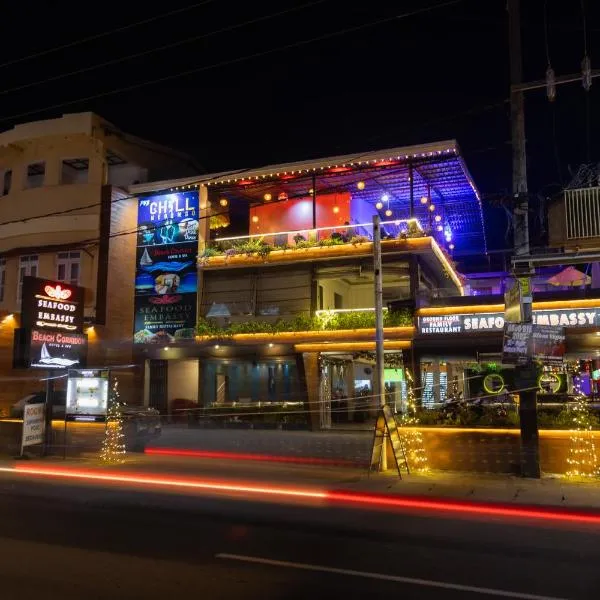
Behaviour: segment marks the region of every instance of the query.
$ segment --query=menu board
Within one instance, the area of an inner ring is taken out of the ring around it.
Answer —
[[[136,260],[134,336],[134,343],[167,344],[176,341],[194,338],[197,312],[197,269],[196,265],[198,242],[198,191],[189,191],[143,197],[138,202],[138,234]]]

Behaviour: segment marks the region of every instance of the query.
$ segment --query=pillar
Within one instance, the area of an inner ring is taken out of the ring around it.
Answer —
[[[308,419],[309,424],[312,430],[317,430],[321,429],[320,416],[322,408],[320,404],[320,379],[319,356],[318,352],[302,353],[302,360],[304,368],[304,373],[306,384],[307,400],[306,405],[309,412]]]

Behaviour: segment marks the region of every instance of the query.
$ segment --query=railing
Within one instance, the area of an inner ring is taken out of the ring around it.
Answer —
[[[353,224],[331,227],[325,227],[268,233],[262,233],[243,236],[217,238],[209,241],[200,256],[206,258],[219,255],[232,256],[240,254],[251,254],[267,255],[273,250],[298,249],[316,247],[322,247],[371,242],[373,238],[373,223],[357,223]],[[382,221],[381,226],[383,239],[399,239],[411,237],[422,237],[426,234],[417,219],[402,219],[398,220]]]

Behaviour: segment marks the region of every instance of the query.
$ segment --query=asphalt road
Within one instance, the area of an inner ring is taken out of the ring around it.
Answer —
[[[431,514],[366,511],[337,506],[256,503],[243,498],[133,491],[114,486],[99,488],[85,484],[32,481],[3,474],[0,478],[0,596],[3,600],[138,599],[177,600],[181,598],[232,599],[401,598],[405,599],[536,598],[596,599],[600,597],[600,529],[566,527],[552,522],[534,523],[470,518],[450,519]]]

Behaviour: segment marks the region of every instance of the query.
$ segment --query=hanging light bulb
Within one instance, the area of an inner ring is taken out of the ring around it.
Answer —
[[[393,213],[392,214],[392,210],[388,208],[385,212],[385,214],[387,217],[391,217]]]
[[[435,222],[439,223],[440,222],[442,218],[441,215],[436,215],[434,219],[435,221]]]
[[[364,190],[366,185],[364,181],[358,181],[356,185],[357,189],[360,190]]]
[[[228,205],[229,202],[228,202],[227,198],[224,198],[224,197],[219,200],[219,204],[223,207],[229,206]]]
[[[265,201],[267,201],[268,202],[272,200],[272,194],[270,193],[265,193],[263,197]]]
[[[383,207],[383,203],[380,201],[378,201],[375,205],[375,206],[377,210],[381,210]]]
[[[434,204],[430,204],[429,208],[430,212],[434,212],[436,208]]]
[[[425,196],[422,196],[420,200],[421,204],[425,205],[426,203],[427,205],[428,200],[429,199]]]
[[[252,218],[252,222],[254,223],[258,223],[259,221],[259,217],[257,215],[253,215]]]
[[[455,246],[453,243],[450,243],[449,245],[449,249],[452,250],[454,250]]]

